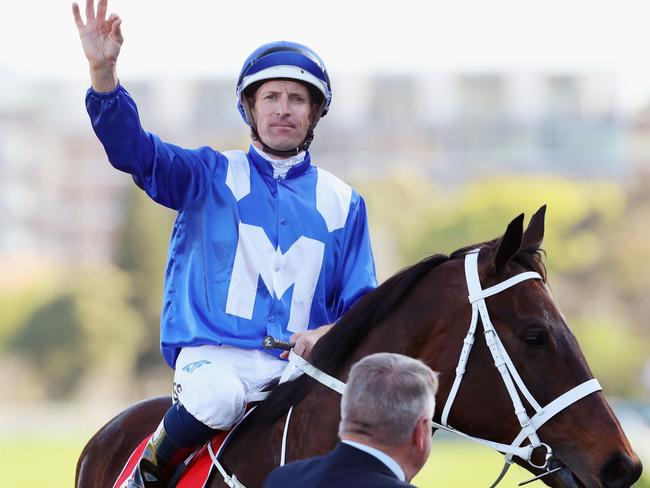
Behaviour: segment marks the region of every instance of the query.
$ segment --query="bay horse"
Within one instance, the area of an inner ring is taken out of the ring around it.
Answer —
[[[499,446],[507,446],[528,427],[520,418],[535,419],[535,401],[548,408],[583,386],[597,384],[547,285],[541,250],[544,231],[545,205],[533,216],[525,232],[523,228],[523,213],[513,220],[502,237],[453,252],[450,256],[434,255],[398,273],[358,301],[314,347],[310,362],[324,372],[345,381],[352,365],[361,358],[375,352],[396,352],[418,358],[440,374],[435,421],[471,436],[487,439]],[[248,488],[261,487],[267,474],[280,463],[282,438],[286,434],[286,462],[329,452],[337,443],[340,394],[304,375],[280,385],[246,417],[220,457],[223,467]],[[558,412],[533,433],[553,452],[554,471],[544,464],[544,449],[535,449],[528,461],[517,456],[511,460],[521,465],[552,487],[622,488],[631,486],[641,475],[641,465],[599,387],[594,388],[563,404]],[[88,442],[77,463],[76,487],[111,487],[135,446],[155,429],[172,400],[165,396],[135,404],[109,422]],[[458,382],[459,358],[469,346],[468,324],[478,321],[468,300],[467,257],[474,253],[476,272],[483,290],[493,289],[508,279],[518,281],[497,294],[484,293],[483,303],[489,310],[489,317],[481,315],[481,322],[489,322],[530,395],[522,399],[517,417],[513,412],[513,401],[503,379],[503,364],[495,363],[487,331],[477,339],[462,368],[462,382]],[[220,487],[227,486],[218,473],[205,486]],[[291,423],[284,422],[292,405]]]

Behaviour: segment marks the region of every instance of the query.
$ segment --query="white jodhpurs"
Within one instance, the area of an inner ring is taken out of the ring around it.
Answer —
[[[187,347],[182,349],[177,359],[174,377],[173,399],[180,402],[197,420],[214,429],[228,430],[244,416],[247,402],[247,394],[258,391],[267,383],[273,379],[279,377],[287,366],[287,362],[262,351],[242,349],[228,346],[207,346]]]

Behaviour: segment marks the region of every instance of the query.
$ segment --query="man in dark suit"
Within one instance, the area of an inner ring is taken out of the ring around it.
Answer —
[[[426,462],[431,446],[431,421],[434,411],[437,386],[437,375],[422,362],[402,355],[390,353],[378,353],[366,357],[353,366],[341,404],[342,418],[338,429],[341,441],[334,450],[327,455],[294,462],[275,469],[266,480],[263,488],[283,488],[290,486],[297,488],[381,488],[410,487],[409,482]]]

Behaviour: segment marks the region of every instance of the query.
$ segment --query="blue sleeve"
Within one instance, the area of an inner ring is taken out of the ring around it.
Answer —
[[[223,164],[224,157],[210,148],[206,147],[190,150],[162,142],[156,135],[145,132],[141,126],[136,105],[128,92],[119,84],[113,92],[99,93],[90,88],[86,96],[86,106],[94,131],[104,147],[110,162],[115,168],[130,174],[138,186],[147,192],[152,199],[165,206],[178,210],[192,203],[208,184],[218,167]]]
[[[377,287],[377,281],[373,256],[371,246],[365,205],[364,201],[358,194],[354,193],[357,200],[353,202],[346,226],[345,233],[342,265],[338,274],[338,283],[337,287],[339,291],[336,304],[336,310],[337,320],[360,298],[366,293]]]

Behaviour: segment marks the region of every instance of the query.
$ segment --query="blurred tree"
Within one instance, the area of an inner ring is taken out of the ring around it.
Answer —
[[[139,363],[143,369],[160,367],[164,364],[159,351],[159,330],[164,272],[171,231],[175,214],[154,202],[140,189],[134,185],[129,188],[125,201],[123,222],[120,228],[115,258],[116,264],[127,273],[131,280],[131,293],[128,299],[140,316],[143,329],[142,340],[139,346]]]
[[[146,330],[141,315],[131,304],[133,282],[125,272],[114,267],[107,267],[102,269],[86,270],[75,280],[74,291],[74,305],[83,341],[82,350],[87,360],[86,374],[92,374],[96,376],[112,376],[122,381],[130,379],[136,371],[141,345],[146,339]]]
[[[642,340],[632,331],[628,325],[622,322],[621,317],[600,316],[583,316],[572,321],[572,326],[574,333],[579,341],[581,348],[591,367],[594,376],[599,379],[605,390],[606,394],[611,395],[641,398],[645,395],[641,381],[641,371],[650,354],[650,343]]]
[[[36,309],[9,342],[9,349],[28,358],[28,364],[33,365],[45,379],[47,397],[54,399],[62,399],[71,395],[84,377],[88,375],[117,378],[123,381],[133,375],[139,345],[142,341],[144,328],[138,315],[131,307],[127,299],[130,294],[129,278],[125,273],[113,267],[80,271],[70,278],[70,288],[62,290],[48,302]]]
[[[28,358],[28,363],[40,372],[46,379],[46,393],[49,398],[60,399],[69,395],[73,389],[82,373],[87,361],[84,355],[78,353],[83,345],[83,339],[74,304],[74,299],[71,293],[64,292],[33,312],[24,325],[9,342],[8,349],[13,352],[20,354]]]
[[[386,179],[367,181],[358,185],[367,202],[374,248],[395,248],[400,257],[387,276],[395,272],[396,268],[411,264],[433,253],[449,253],[458,248],[494,238],[502,234],[511,219],[523,211],[528,219],[543,203],[548,205],[544,246],[553,286],[560,299],[560,304],[583,348],[588,361],[607,390],[617,394],[640,395],[640,370],[650,353],[649,332],[646,324],[650,303],[645,298],[650,285],[650,235],[644,223],[650,216],[650,191],[640,191],[628,201],[622,188],[613,182],[568,180],[556,177],[507,177],[470,182],[459,188],[447,189],[434,184],[420,174],[405,172]],[[392,241],[389,246],[378,240],[377,236]],[[625,381],[617,380],[618,375],[624,375]]]
[[[625,207],[625,196],[621,188],[612,183],[595,181],[581,182],[550,176],[528,177],[507,177],[470,182],[458,189],[449,190],[436,185],[418,173],[404,172],[387,178],[358,184],[369,208],[371,230],[388,227],[392,231],[381,233],[392,235],[397,243],[401,266],[411,264],[433,253],[449,253],[458,248],[494,238],[502,234],[510,221],[521,212],[526,213],[528,219],[543,203],[548,205],[544,248],[548,251],[550,267],[568,273],[576,273],[597,263],[605,251],[596,232],[620,218]]]
[[[457,248],[497,237],[503,233],[508,223],[519,213],[525,212],[527,220],[543,203],[548,205],[544,246],[548,253],[548,267],[567,273],[578,272],[597,263],[604,251],[595,231],[594,225],[615,221],[622,213],[625,200],[623,192],[614,184],[602,182],[583,183],[554,177],[513,177],[467,183],[456,200],[442,202],[443,206],[422,222],[420,233],[405,250],[405,258],[412,260],[423,257],[433,245],[450,252]]]
[[[358,189],[366,201],[372,244],[379,278],[384,279],[391,275],[399,268],[414,263],[417,259],[409,255],[408,250],[412,244],[413,239],[418,238],[422,230],[422,223],[427,222],[445,206],[445,199],[450,198],[443,190],[411,167],[403,167],[399,165],[400,170],[379,179],[354,181],[354,187]],[[430,249],[431,253],[442,252],[442,248]]]
[[[4,349],[9,341],[36,309],[51,301],[58,291],[55,281],[48,276],[30,284],[29,286],[20,288],[15,290],[5,290],[4,294],[0,293],[0,352]]]
[[[608,251],[603,257],[601,272],[604,279],[610,280],[610,291],[616,293],[624,300],[637,302],[639,306],[638,310],[647,318],[650,314],[650,302],[646,299],[650,285],[650,227],[646,224],[650,215],[650,180],[631,191],[629,195],[629,203],[620,217],[603,235],[604,244]]]

